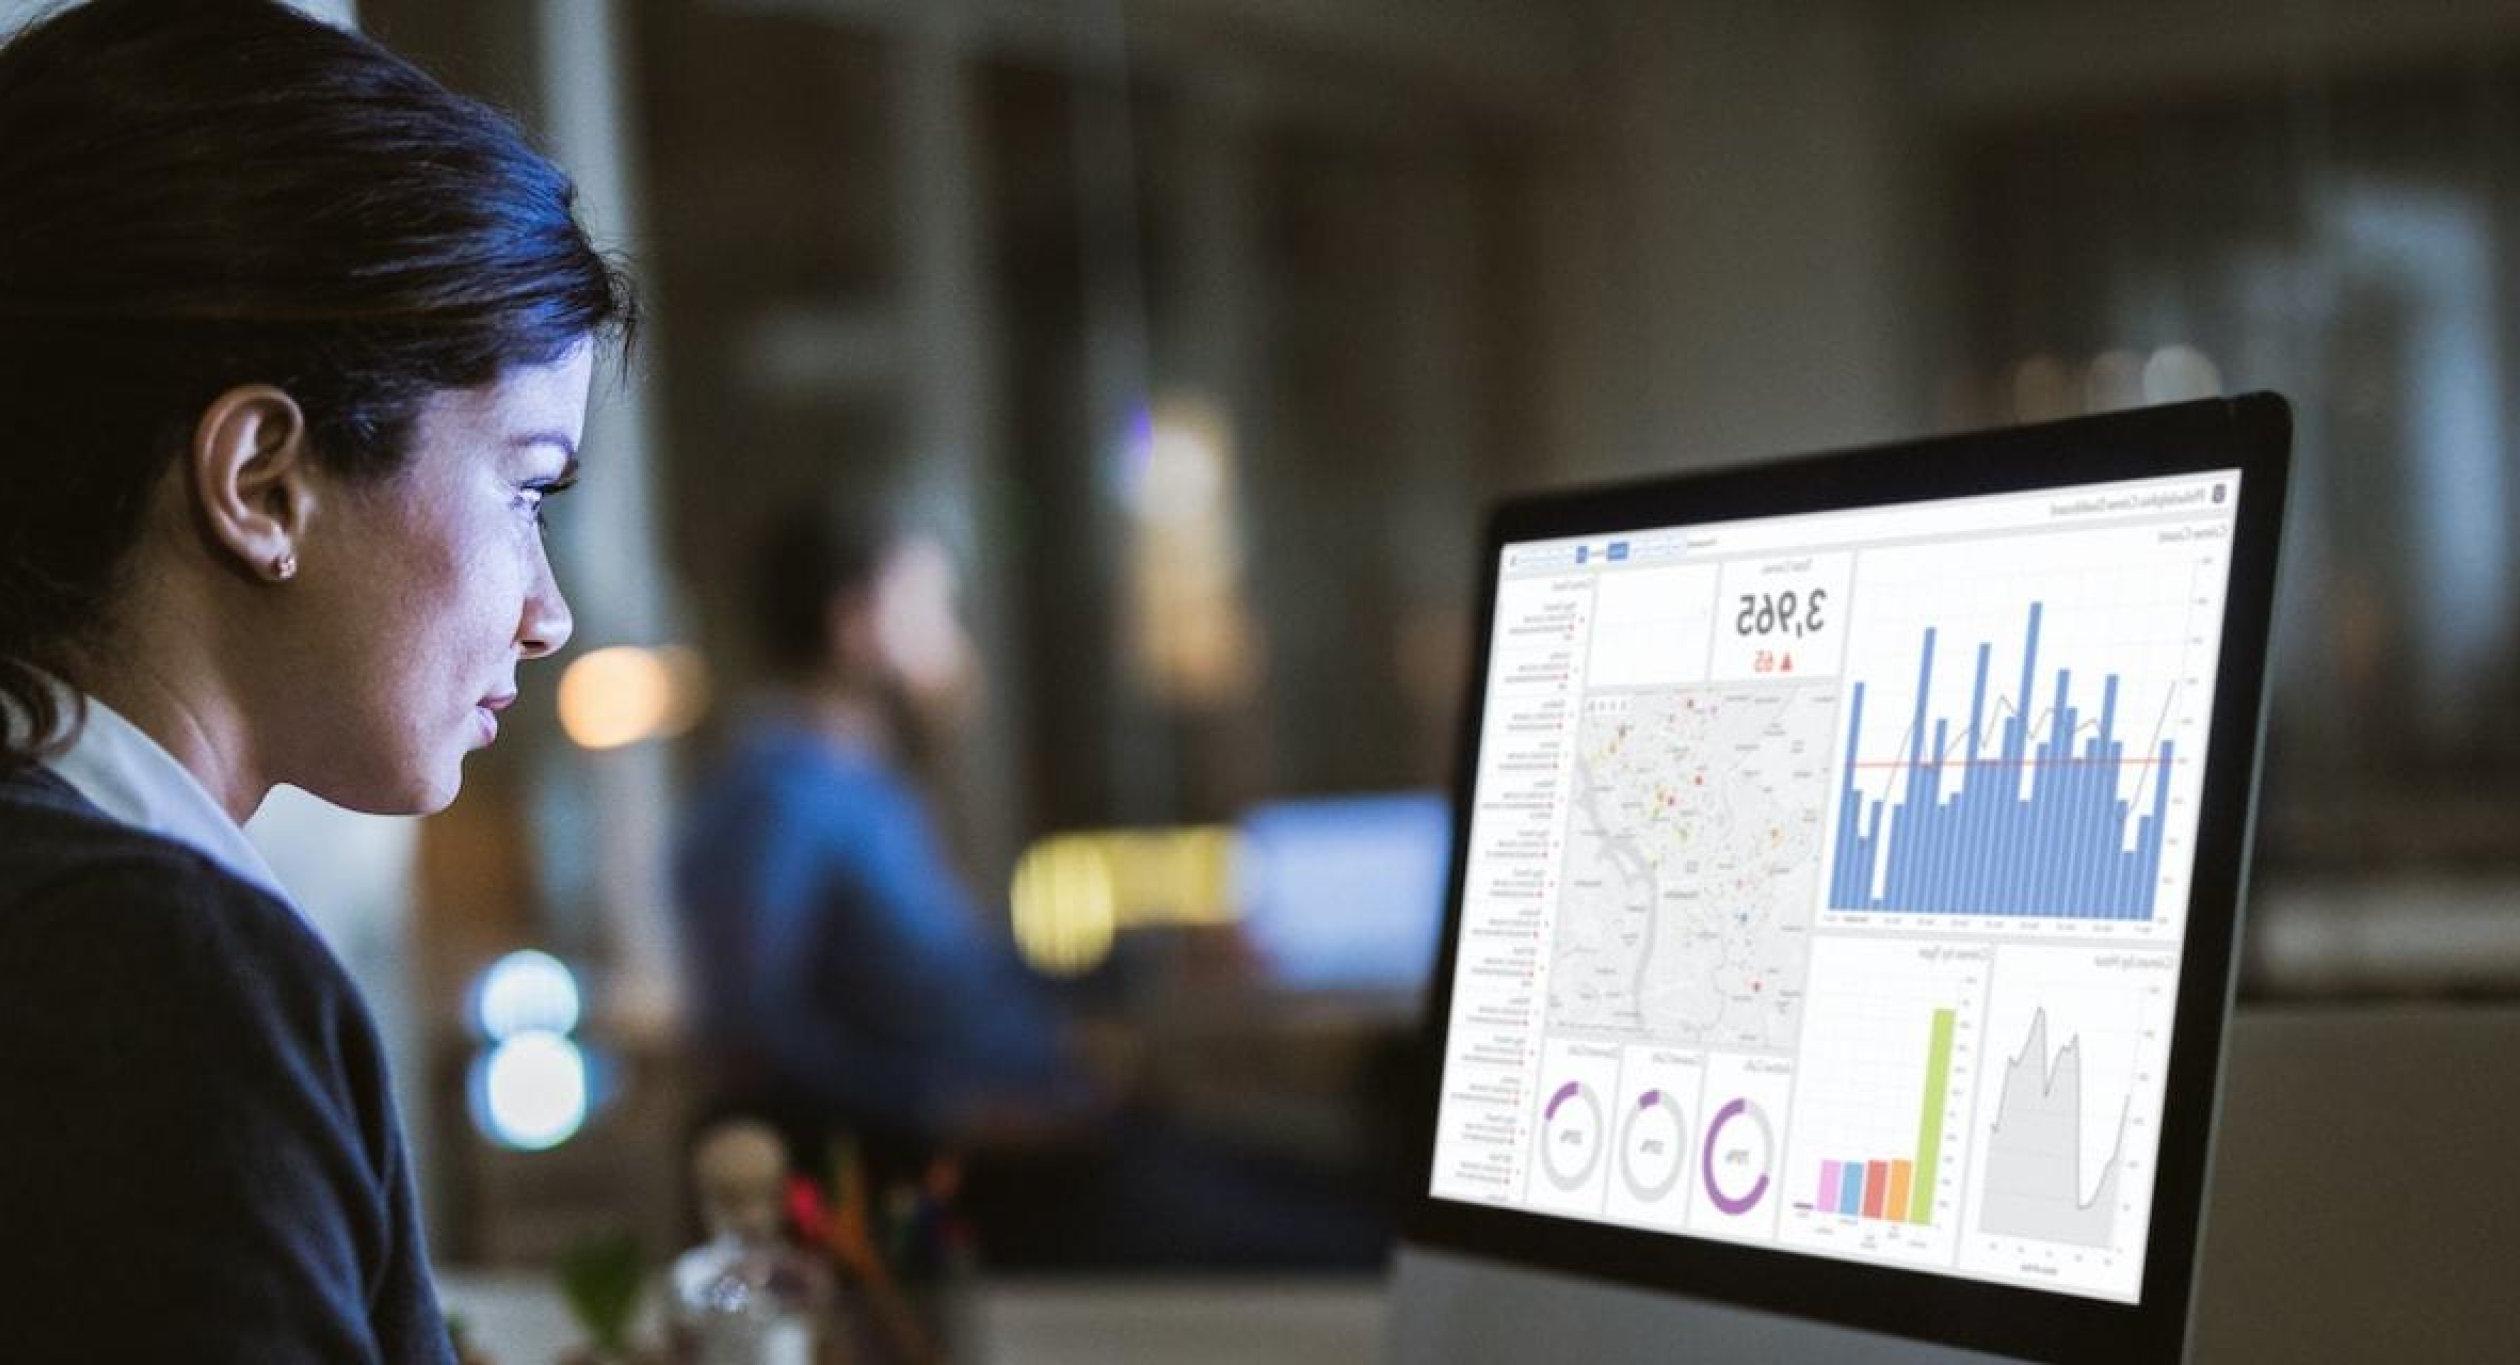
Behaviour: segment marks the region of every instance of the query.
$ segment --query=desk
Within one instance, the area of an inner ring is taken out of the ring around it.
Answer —
[[[2197,1310],[2197,1359],[2208,1361],[2392,1359],[2413,1351],[2435,1359],[2510,1359],[2520,1336],[2520,1179],[2511,1178],[2509,1156],[2520,1128],[2520,1005],[2403,1004],[2242,1009],[2236,1016]],[[1344,1365],[1381,1359],[1387,1296],[1381,1281],[1141,1280],[985,1282],[974,1304],[980,1361],[1016,1365],[1195,1361],[1208,1365]],[[450,1307],[468,1316],[501,1365],[546,1365],[575,1337],[548,1286],[533,1279],[451,1275],[440,1280]]]
[[[971,1359],[983,1365],[1164,1365],[1194,1361],[1206,1365],[1362,1365],[1382,1359],[1387,1297],[1382,1280],[1144,1280],[1068,1280],[983,1283],[976,1292],[973,1326],[981,1348]],[[442,1273],[438,1280],[446,1307],[469,1323],[475,1341],[501,1365],[548,1365],[579,1340],[562,1304],[544,1279],[514,1274]]]

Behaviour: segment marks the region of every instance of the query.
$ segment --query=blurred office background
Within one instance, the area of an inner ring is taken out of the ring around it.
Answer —
[[[1140,1039],[1153,1099],[1191,1129],[1313,1169],[1371,1207],[1393,1161],[1391,1091],[1440,913],[1441,808],[1463,681],[1480,507],[1505,491],[2261,387],[2291,395],[2300,427],[2244,988],[2254,1000],[2510,995],[2520,982],[2520,4],[2301,0],[1783,0],[358,0],[356,21],[458,85],[511,107],[578,176],[599,230],[634,262],[651,310],[633,368],[598,400],[585,487],[559,507],[555,541],[579,623],[565,688],[548,669],[453,811],[412,828],[280,805],[261,829],[380,1001],[396,1037],[440,1255],[454,1264],[533,1266],[591,1227],[629,1224],[661,1254],[686,1227],[675,1175],[692,1091],[664,868],[679,797],[759,672],[740,637],[748,537],[771,508],[834,495],[896,510],[951,549],[986,686],[973,722],[929,757],[961,864],[997,920],[1071,1007]],[[572,1033],[594,1059],[583,1126],[541,1152],[494,1142],[467,1082],[489,1047],[466,1003],[491,962],[530,947],[570,965],[587,1001]]]

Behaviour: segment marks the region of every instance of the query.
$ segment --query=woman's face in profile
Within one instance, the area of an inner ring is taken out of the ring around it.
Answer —
[[[516,695],[518,664],[561,648],[571,632],[571,615],[553,576],[543,539],[542,504],[554,486],[573,475],[590,386],[593,346],[583,343],[554,365],[516,368],[489,386],[432,395],[414,425],[407,464],[383,481],[325,480],[322,533],[309,538],[302,580],[314,618],[299,638],[302,667],[292,688],[304,723],[291,725],[285,778],[341,806],[378,813],[426,813],[445,807],[459,790],[462,759],[495,739],[499,713]]]
[[[959,578],[949,551],[937,539],[913,534],[892,547],[876,577],[873,598],[875,640],[886,672],[921,705],[945,705],[968,682],[972,645],[958,609]]]

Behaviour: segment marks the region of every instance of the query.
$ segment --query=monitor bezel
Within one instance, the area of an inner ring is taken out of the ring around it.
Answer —
[[[1494,508],[1482,544],[1480,603],[1452,789],[1455,835],[1437,968],[1426,995],[1415,1121],[1401,1212],[1402,1234],[1411,1243],[1963,1347],[2059,1360],[2178,1359],[2187,1334],[2254,819],[2273,590],[2289,473],[2290,409],[2276,394],[2254,394],[2035,425],[1882,445],[1513,498]],[[1433,1196],[1430,1191],[1487,681],[1503,548],[1514,543],[2155,478],[2222,469],[2239,470],[2226,604],[2204,772],[2140,1299],[2135,1305],[1680,1234],[1656,1232]]]

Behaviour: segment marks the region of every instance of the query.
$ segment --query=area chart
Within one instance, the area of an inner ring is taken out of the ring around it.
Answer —
[[[2115,1148],[2102,1160],[2099,1179],[2086,1197],[2082,1133],[2083,1075],[2081,1040],[2070,1041],[2049,1060],[2047,1015],[2043,1009],[2035,1016],[2023,1050],[2009,1060],[2002,1080],[1998,1114],[1988,1137],[1981,1231],[1991,1235],[2023,1237],[2104,1249],[2112,1245],[2125,1126],[2121,1113]]]

